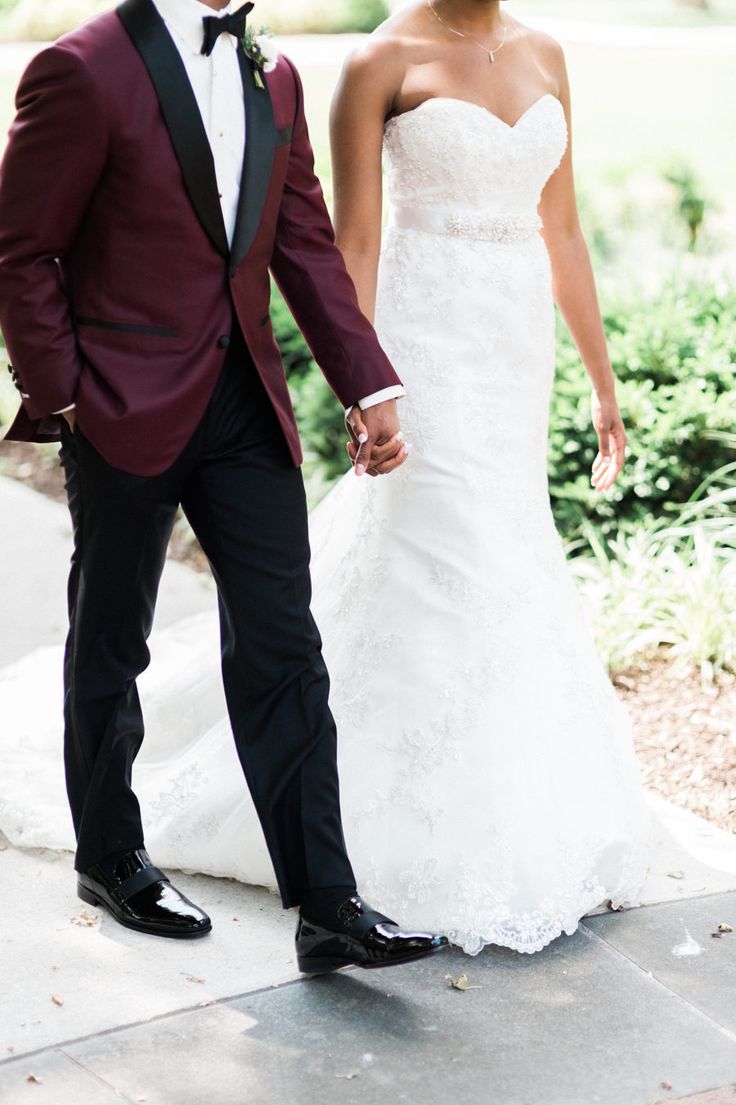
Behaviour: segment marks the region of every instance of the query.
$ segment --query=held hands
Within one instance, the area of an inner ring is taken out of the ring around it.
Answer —
[[[67,422],[73,432],[75,428],[76,422],[76,414],[74,409],[64,412],[63,411],[63,416]]]
[[[624,465],[626,445],[626,434],[615,397],[601,399],[594,391],[591,398],[591,409],[593,424],[599,440],[599,450],[592,468],[592,483],[598,493],[604,493],[610,490],[618,477]]]
[[[405,462],[412,446],[404,442],[403,434],[400,430],[395,398],[361,411],[357,404],[351,408],[346,417],[346,425],[351,439],[347,444],[347,451],[353,463],[356,475],[361,476],[365,473],[374,476],[389,473]]]

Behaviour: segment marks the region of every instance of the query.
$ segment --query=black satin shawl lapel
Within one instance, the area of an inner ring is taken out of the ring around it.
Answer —
[[[126,0],[117,8],[117,13],[146,66],[158,97],[162,113],[190,200],[203,227],[216,249],[226,258],[229,253],[227,235],[222,213],[213,156],[196,99],[180,55],[163,21],[151,0]]]
[[[231,266],[236,267],[244,260],[251,246],[259,225],[271,175],[276,139],[276,131],[271,100],[267,87],[261,88],[257,86],[251,63],[239,48],[238,55],[243,86],[246,121],[246,138],[244,162],[238,209],[231,254]]]

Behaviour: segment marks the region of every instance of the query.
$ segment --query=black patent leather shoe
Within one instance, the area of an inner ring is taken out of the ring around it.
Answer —
[[[137,849],[126,854],[111,864],[94,865],[85,872],[78,872],[78,896],[84,901],[94,906],[104,905],[118,922],[128,928],[153,935],[180,938],[195,938],[207,933],[213,928],[209,916],[176,889],[165,874],[153,865],[145,849]]]
[[[389,918],[371,908],[356,894],[346,901],[338,910],[334,928],[313,922],[300,913],[296,935],[296,949],[299,970],[305,973],[324,973],[355,965],[368,969],[382,968],[416,961],[443,950],[449,943],[445,936],[422,932],[405,931]]]

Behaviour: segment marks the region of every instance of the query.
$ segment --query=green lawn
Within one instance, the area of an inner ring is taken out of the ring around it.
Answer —
[[[675,0],[516,0],[508,6],[515,16],[522,19],[526,16],[555,19],[573,19],[588,22],[658,26],[709,26],[723,24],[736,24],[736,6],[732,0],[711,0],[707,10],[701,10]]]

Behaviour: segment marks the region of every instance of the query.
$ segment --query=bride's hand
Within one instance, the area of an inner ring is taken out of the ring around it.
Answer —
[[[598,493],[605,493],[613,486],[624,465],[626,444],[626,435],[622,419],[615,398],[603,399],[594,391],[591,398],[591,409],[593,424],[598,437],[599,449],[592,468],[592,483]]]
[[[352,440],[347,443],[347,449],[357,476],[366,473],[371,476],[387,474],[405,462],[412,447],[404,441],[404,434],[400,431],[395,399],[377,404],[363,412],[355,405],[346,415],[346,425]]]

